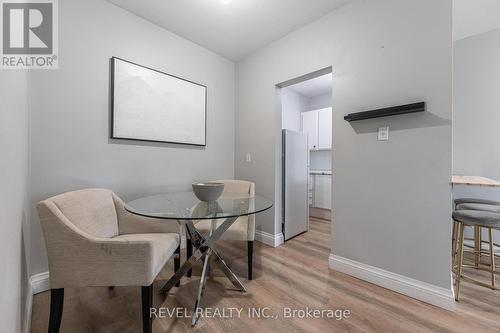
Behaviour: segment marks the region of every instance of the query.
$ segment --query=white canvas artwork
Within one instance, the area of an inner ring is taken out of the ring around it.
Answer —
[[[113,109],[112,138],[178,143],[205,146],[206,134],[206,87],[202,85],[185,80],[123,60],[113,57]]]

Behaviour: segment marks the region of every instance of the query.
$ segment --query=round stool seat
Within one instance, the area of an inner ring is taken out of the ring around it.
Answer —
[[[457,210],[466,210],[483,211],[496,213],[500,213],[500,206],[496,205],[485,204],[475,203],[463,203],[457,205]]]
[[[480,204],[493,205],[500,206],[500,202],[486,199],[472,198],[458,198],[454,200],[455,205],[458,205],[467,203]]]
[[[468,226],[472,226],[491,227],[496,228],[500,227],[500,214],[498,213],[484,211],[474,210],[458,210],[453,212],[453,219],[458,222],[463,223]]]

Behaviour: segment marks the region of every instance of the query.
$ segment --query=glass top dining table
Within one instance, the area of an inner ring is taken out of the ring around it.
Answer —
[[[193,220],[220,219],[251,215],[264,211],[272,207],[272,201],[260,196],[254,196],[238,194],[224,194],[217,200],[213,202],[202,202],[195,196],[193,192],[174,192],[176,193],[161,194],[137,199],[127,203],[125,209],[131,213],[147,217],[164,219],[179,220]]]
[[[181,278],[185,275],[190,276],[191,269],[196,262],[203,261],[203,266],[191,321],[193,326],[197,323],[208,272],[211,262],[217,265],[237,289],[242,292],[246,292],[246,288],[226,263],[215,247],[215,243],[240,217],[260,213],[272,207],[273,202],[263,197],[243,194],[224,194],[214,202],[202,202],[191,192],[177,192],[146,197],[134,200],[125,204],[125,209],[131,213],[150,218],[162,219],[166,221],[176,221],[184,227],[191,243],[195,246],[196,251],[191,252],[191,246],[187,246],[187,259],[184,263],[164,285],[160,290],[165,293],[175,286],[179,286]],[[201,220],[212,220],[210,233],[204,236],[194,225]],[[249,219],[247,219],[241,223],[249,223]]]

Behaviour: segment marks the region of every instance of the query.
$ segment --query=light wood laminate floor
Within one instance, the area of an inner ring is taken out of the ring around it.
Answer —
[[[153,331],[160,332],[376,332],[500,332],[500,293],[463,282],[462,299],[454,313],[418,301],[329,269],[328,258],[330,251],[330,222],[312,219],[310,231],[289,241],[284,245],[274,249],[256,242],[254,252],[254,281],[243,280],[249,292],[245,294],[232,290],[232,284],[216,269],[208,281],[203,306],[213,309],[244,308],[240,318],[202,318],[193,329],[190,325],[190,318],[166,318],[154,320]],[[61,332],[141,332],[140,287],[117,287],[113,290],[103,287],[98,288],[66,289]],[[186,308],[191,311],[196,293],[200,268],[195,269],[192,279],[183,278],[181,288],[175,288],[166,298],[158,292],[163,282],[172,274],[173,266],[171,261],[155,283],[155,307]],[[314,309],[351,310],[350,318],[341,320],[329,319],[286,319],[283,315],[283,307],[295,309],[309,308]],[[221,242],[219,247],[230,265],[239,276],[246,277],[246,242]],[[46,332],[49,304],[49,293],[45,292],[34,296],[31,328],[31,332]],[[249,318],[247,308],[267,308],[277,319]]]

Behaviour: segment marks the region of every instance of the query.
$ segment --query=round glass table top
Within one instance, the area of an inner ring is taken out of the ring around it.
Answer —
[[[237,217],[255,214],[266,210],[272,207],[273,202],[261,196],[253,196],[241,194],[223,194],[217,201],[211,202],[202,202],[195,196],[193,192],[176,192],[140,198],[129,202],[125,205],[125,209],[131,213],[147,217],[178,220],[202,220],[207,219]]]

